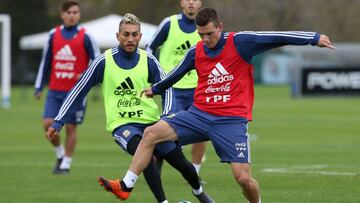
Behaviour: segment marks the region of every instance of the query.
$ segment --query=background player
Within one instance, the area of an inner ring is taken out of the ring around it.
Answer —
[[[80,18],[80,5],[75,1],[67,1],[62,4],[61,13],[61,17],[63,24],[51,30],[48,42],[44,48],[42,58],[35,82],[35,98],[40,99],[42,95],[42,91],[47,78],[50,74],[49,84],[49,88],[43,114],[43,126],[46,132],[53,121],[66,95],[74,85],[88,66],[90,60],[93,60],[96,56],[100,54],[100,50],[94,41],[84,28],[78,26]],[[85,114],[86,100],[84,99],[76,108],[76,110],[66,122],[66,130],[65,149],[58,138],[50,141],[54,147],[57,160],[53,172],[55,174],[68,174],[71,166],[73,154],[76,146],[77,138],[77,125],[82,123]]]
[[[180,62],[189,48],[197,43],[201,39],[196,29],[195,18],[197,12],[200,8],[202,4],[202,0],[180,0],[180,5],[182,9],[182,13],[170,16],[164,19],[159,26],[154,36],[147,47],[147,52],[156,55],[158,50],[159,54],[159,61],[166,73],[169,73],[172,68],[180,63]],[[192,104],[194,99],[194,92],[198,79],[196,71],[192,70],[186,74],[183,78],[173,85],[176,101],[176,112],[183,110],[187,110]],[[202,160],[205,154],[206,142],[202,142],[193,144],[191,152],[192,156],[192,162],[198,174],[199,174]],[[202,179],[201,183],[205,183]]]

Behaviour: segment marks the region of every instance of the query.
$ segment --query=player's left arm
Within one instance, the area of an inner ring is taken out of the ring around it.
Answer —
[[[100,49],[98,45],[92,36],[87,33],[85,33],[84,41],[84,45],[87,52],[88,56],[91,61],[95,59],[96,57],[100,55]]]
[[[335,48],[327,36],[314,32],[292,31],[278,32],[268,31],[257,32],[247,31],[245,32],[239,32],[235,34],[234,38],[234,42],[236,46],[238,53],[248,62],[250,62],[252,57],[256,55],[260,54],[271,49],[287,45],[311,45],[315,46],[331,48],[331,49]]]
[[[319,40],[317,44],[318,47],[323,47],[332,49],[336,49],[336,47],[331,43],[333,42],[331,42],[329,37],[323,34],[321,34]]]
[[[100,55],[100,49],[98,45],[92,36],[85,32],[84,41],[84,45],[87,55],[87,56],[89,59],[89,64],[98,56]],[[82,74],[77,75],[77,79],[79,79],[82,75],[84,73],[80,73]]]

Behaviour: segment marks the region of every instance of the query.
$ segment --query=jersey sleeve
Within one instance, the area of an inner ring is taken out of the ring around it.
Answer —
[[[100,49],[98,45],[92,36],[90,35],[86,32],[85,35],[84,42],[85,48],[88,54],[90,60],[93,61],[96,57],[100,55]]]
[[[280,32],[257,32],[248,31],[244,32],[239,32],[235,34],[234,39],[235,44],[238,52],[249,64],[253,56],[260,54],[271,49],[287,45],[315,45],[319,42],[320,34],[313,32],[294,31]]]
[[[48,38],[47,42],[44,47],[43,50],[41,61],[38,70],[37,75],[35,81],[35,86],[34,84],[35,89],[35,93],[41,92],[43,89],[45,83],[48,78],[46,77],[50,75],[52,59],[52,43],[55,30],[56,29],[52,29],[49,34],[49,38]]]
[[[169,88],[182,78],[185,74],[194,69],[195,65],[195,51],[196,45],[195,45],[188,50],[184,57],[177,66],[176,66],[166,75],[164,79],[155,84],[152,88],[153,93],[156,94],[162,93],[164,91]]]
[[[154,55],[156,50],[167,40],[167,37],[169,33],[170,27],[170,17],[167,17],[161,22],[157,29],[152,38],[148,44],[146,50],[148,53]]]
[[[155,84],[165,78],[165,73],[160,65],[158,61],[153,55],[149,54],[148,57],[149,77],[149,83]],[[164,115],[168,115],[174,113],[175,113],[175,96],[172,88],[169,88],[163,92],[161,96],[162,98],[162,116]]]

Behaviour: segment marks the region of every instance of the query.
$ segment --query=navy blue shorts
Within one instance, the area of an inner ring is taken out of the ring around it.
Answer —
[[[116,143],[125,151],[128,152],[127,149],[127,144],[133,137],[138,135],[138,136],[142,137],[143,135],[144,129],[148,126],[153,125],[151,124],[146,125],[144,124],[130,124],[126,125],[123,125],[115,129],[112,133]],[[165,141],[167,142],[163,142],[156,144],[154,152],[157,156],[162,157],[166,156],[166,155],[177,147],[176,143],[172,141]]]
[[[161,118],[172,126],[176,133],[179,140],[180,144],[185,145],[210,140],[212,143],[217,154],[220,158],[221,162],[238,163],[251,163],[249,138],[247,132],[247,119],[239,117],[233,117],[217,116],[211,115],[192,106],[188,111],[181,111],[175,114]]]
[[[194,89],[181,89],[173,88],[175,95],[175,100],[176,104],[175,108],[175,112],[178,112],[182,110],[188,110],[193,103],[194,99]]]
[[[59,110],[60,110],[62,104],[66,97],[67,93],[68,92],[49,90],[45,104],[44,112],[43,114],[43,118],[50,118],[54,119],[57,115]],[[80,124],[83,122],[86,110],[86,97],[83,102],[79,105],[76,107],[76,111],[72,114],[66,122],[66,124]]]

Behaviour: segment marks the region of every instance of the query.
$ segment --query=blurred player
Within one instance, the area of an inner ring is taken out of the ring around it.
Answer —
[[[197,43],[201,39],[196,29],[195,18],[197,12],[202,4],[201,0],[180,0],[180,4],[182,8],[182,13],[165,18],[161,23],[153,38],[150,42],[147,48],[147,52],[154,54],[159,48],[159,61],[166,73],[169,73],[174,66],[178,65],[189,48]],[[187,110],[193,103],[194,99],[194,92],[198,79],[196,71],[192,70],[186,74],[183,78],[173,85],[176,101],[176,112],[183,110]],[[202,142],[200,143],[196,143],[192,145],[192,163],[199,175],[202,160],[205,154],[206,142]],[[204,185],[205,181],[201,180],[201,181]]]
[[[46,101],[43,117],[43,126],[46,131],[53,122],[56,115],[66,95],[85,71],[90,61],[100,54],[100,50],[85,29],[78,26],[80,18],[80,5],[75,1],[67,1],[62,4],[61,17],[63,24],[51,30],[48,42],[43,51],[42,59],[35,82],[35,96],[37,100],[41,98],[44,84],[47,79],[46,77],[50,75],[49,84],[49,89]],[[57,160],[53,172],[55,174],[68,174],[70,169],[73,155],[76,146],[77,134],[77,125],[82,123],[84,117],[86,105],[85,98],[76,108],[76,109],[69,119],[65,121],[66,125],[66,130],[65,149],[59,138],[50,141],[54,147]]]

